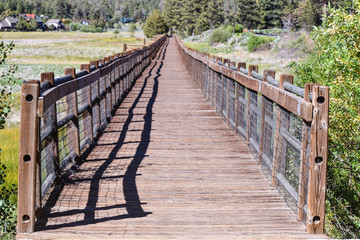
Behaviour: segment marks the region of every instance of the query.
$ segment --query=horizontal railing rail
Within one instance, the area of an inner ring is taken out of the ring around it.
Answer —
[[[297,214],[298,220],[304,222],[309,233],[323,234],[324,230],[327,156],[329,109],[329,88],[315,84],[306,84],[304,89],[293,85],[293,75],[281,75],[279,80],[275,80],[275,71],[265,70],[263,75],[258,73],[258,66],[250,64],[246,70],[246,63],[242,62],[238,63],[189,48],[177,37],[179,50],[185,65],[197,84],[202,90],[205,98],[209,101],[231,129],[235,130],[238,135],[246,141],[273,186],[277,188],[287,203]]]
[[[22,85],[21,106],[19,163],[18,201],[18,209],[17,232],[34,232],[36,218],[40,216],[42,206],[54,185],[62,180],[67,173],[69,169],[81,163],[89,150],[101,133],[106,127],[116,107],[125,96],[144,69],[148,66],[167,36],[158,36],[150,45],[127,51],[125,45],[124,52],[81,65],[81,71],[77,73],[74,67],[64,69],[65,76],[58,78],[54,78],[54,73],[41,73],[41,81],[35,80],[24,81]]]

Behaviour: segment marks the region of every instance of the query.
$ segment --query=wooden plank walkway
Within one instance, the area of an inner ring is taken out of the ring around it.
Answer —
[[[177,49],[175,40],[171,39],[156,59],[143,74],[119,108],[108,127],[87,159],[69,179],[50,197],[51,201],[43,211],[44,218],[40,219],[35,233],[18,235],[18,238],[55,239],[243,239],[326,238],[324,235],[310,235],[305,233],[305,226],[296,220],[296,214],[289,209],[277,191],[273,189],[250,153],[247,146],[223,123],[215,112],[203,98],[201,92],[195,85],[182,63]]]

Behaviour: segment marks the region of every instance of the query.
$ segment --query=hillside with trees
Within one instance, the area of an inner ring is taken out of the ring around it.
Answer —
[[[145,21],[146,17],[155,9],[161,8],[162,4],[162,0],[76,0],[74,1],[68,0],[0,0],[0,11],[3,17],[7,15],[9,16],[24,13],[31,13],[39,15],[44,15],[50,18],[91,19],[89,20],[109,19],[119,19],[122,17],[128,17],[136,19],[138,21]]]
[[[330,6],[335,7],[343,7],[347,6],[347,1],[341,0],[246,0],[211,0],[207,1],[201,0],[165,0],[163,11],[165,19],[172,31],[176,31],[187,36],[191,35],[195,35],[212,28],[215,28],[221,25],[233,25],[240,24],[249,29],[289,28],[296,30],[302,28],[306,28],[311,29],[312,26],[317,26],[321,25],[322,21],[321,15],[324,9]]]

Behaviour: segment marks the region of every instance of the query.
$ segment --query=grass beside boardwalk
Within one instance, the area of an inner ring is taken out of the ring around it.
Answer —
[[[139,44],[143,43],[143,37],[142,33],[136,33],[135,37],[125,37],[127,33],[114,34],[113,32],[95,33],[69,32],[2,32],[0,35],[0,41],[11,42],[12,40],[15,44],[15,49],[9,56],[8,63],[17,65],[19,69],[16,73],[16,77],[21,79],[19,83],[26,79],[40,79],[40,72],[54,72],[56,77],[63,77],[63,69],[67,67],[74,67],[79,71],[81,64],[85,64],[92,60],[103,58],[123,51],[123,43],[132,44]]]
[[[18,165],[19,143],[19,124],[15,124],[11,126],[4,129],[0,130],[0,148],[2,151],[0,155],[1,162],[6,166],[6,184],[10,186],[10,185],[15,184],[17,185],[18,179]]]
[[[14,99],[12,108],[12,112],[6,120],[6,128],[0,131],[0,149],[2,149],[0,156],[0,160],[6,167],[6,184],[9,186],[13,184],[17,185],[18,179],[17,169],[18,165],[19,139],[20,103],[20,86],[23,80],[28,79],[40,79],[41,72],[54,72],[56,77],[63,77],[64,68],[69,67],[75,67],[77,71],[80,71],[80,65],[88,63],[92,60],[103,58],[123,51],[123,43],[132,44],[139,44],[143,43],[142,32],[137,32],[134,37],[125,37],[127,33],[114,34],[113,32],[95,33],[65,32],[0,32],[0,40],[6,43],[15,42],[15,48],[12,53],[8,56],[7,63],[16,65],[18,69],[16,72],[15,77],[19,78],[17,86],[14,86]],[[6,69],[6,65],[1,67]]]

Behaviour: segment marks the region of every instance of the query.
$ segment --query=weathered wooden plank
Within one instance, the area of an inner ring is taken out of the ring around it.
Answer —
[[[202,94],[187,72],[184,65],[178,64],[180,57],[174,40],[170,40],[164,61],[154,61],[138,80],[113,117],[109,126],[98,140],[97,144],[86,160],[64,185],[60,195],[51,201],[48,206],[49,215],[47,219],[39,219],[40,230],[32,235],[17,235],[19,236],[48,239],[65,238],[83,239],[87,238],[167,239],[171,238],[200,239],[213,239],[226,238],[230,239],[259,237],[268,239],[275,238],[322,238],[326,236],[309,235],[304,232],[305,226],[296,220],[296,214],[289,209],[276,190],[272,188],[246,146],[234,133],[230,132],[208,103],[202,98]]]
[[[37,102],[40,90],[40,82],[36,80],[30,80],[24,82],[22,86],[21,103],[22,108],[21,109],[19,156],[18,172],[19,170],[18,181],[18,200],[17,231],[20,233],[29,232],[33,232],[35,228],[35,205],[36,197],[35,199],[36,185],[36,168],[37,158],[39,157],[38,148],[39,143],[37,107],[38,101]]]
[[[312,101],[314,108],[314,117],[311,126],[311,145],[309,169],[308,207],[307,226],[307,230],[309,233],[320,234],[324,234],[325,216],[326,181],[327,165],[328,143],[328,128],[329,124],[328,120],[329,108],[329,87],[323,87],[315,85],[312,91],[313,100]]]

